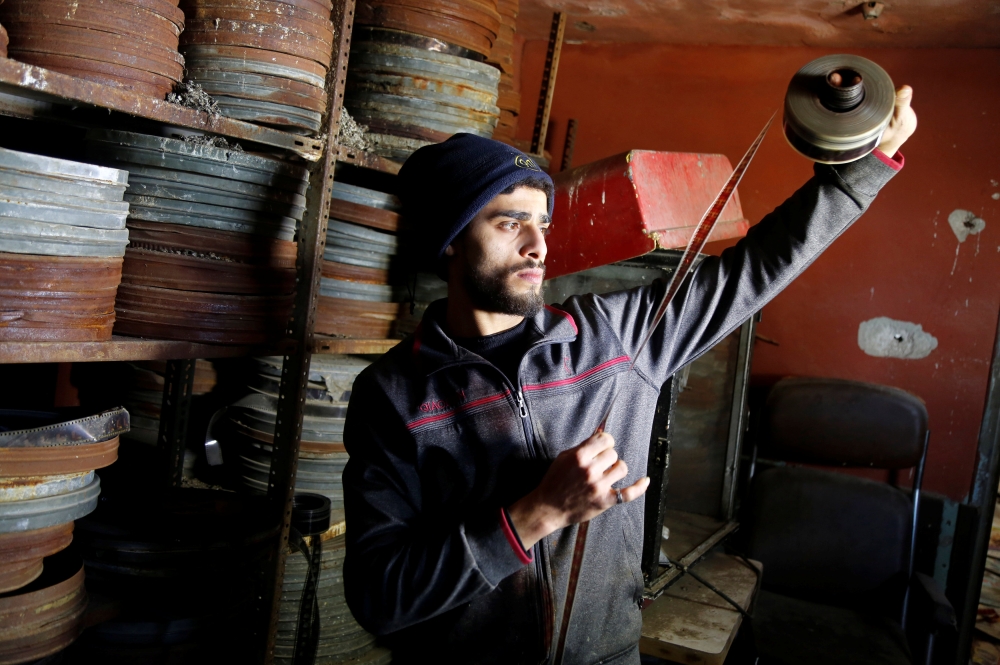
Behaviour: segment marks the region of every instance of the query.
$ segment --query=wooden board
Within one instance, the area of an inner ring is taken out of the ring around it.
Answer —
[[[724,522],[715,518],[702,515],[675,510],[667,510],[663,524],[669,529],[669,538],[662,542],[662,548],[673,561],[678,561],[702,543],[722,526]]]
[[[972,652],[970,660],[973,665],[1000,665],[1000,647],[990,642],[974,638],[972,644]]]
[[[1000,575],[994,572],[988,567],[984,572],[983,582],[982,583],[979,604],[996,608],[1000,608]]]
[[[669,587],[664,594],[643,611],[643,623],[640,652],[679,663],[721,665],[725,660],[742,620],[740,613],[720,597],[688,575],[684,575]],[[692,567],[693,571],[721,590],[746,609],[759,587],[759,576],[740,559],[717,551],[711,553]],[[752,562],[761,569],[760,562]]]
[[[995,504],[991,531],[988,548],[989,555],[995,557],[1000,558],[1000,499]]]
[[[994,608],[979,604],[975,624],[975,628],[986,635],[996,639],[1000,640],[1000,613]]]

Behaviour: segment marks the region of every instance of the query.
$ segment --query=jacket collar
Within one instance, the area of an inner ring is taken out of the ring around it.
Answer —
[[[434,302],[428,307],[414,335],[412,349],[414,359],[428,375],[449,365],[482,361],[481,357],[456,344],[444,328],[447,299],[443,299]],[[577,325],[574,319],[568,312],[546,305],[541,311],[528,319],[526,333],[532,336],[531,347],[547,344],[567,342],[575,339],[578,333]]]

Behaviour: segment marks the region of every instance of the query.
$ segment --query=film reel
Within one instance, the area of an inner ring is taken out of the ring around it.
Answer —
[[[783,132],[791,147],[809,159],[820,163],[835,164],[851,162],[868,154],[877,147],[893,113],[895,97],[893,82],[887,73],[875,63],[859,56],[844,54],[824,56],[808,63],[793,76],[788,88],[784,104]]]

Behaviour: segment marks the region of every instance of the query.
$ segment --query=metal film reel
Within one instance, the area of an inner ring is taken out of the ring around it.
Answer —
[[[812,161],[830,164],[848,163],[867,155],[877,147],[893,113],[895,98],[893,82],[887,73],[875,63],[859,56],[843,54],[820,57],[805,65],[792,77],[785,99],[783,123],[783,133],[792,148]]]

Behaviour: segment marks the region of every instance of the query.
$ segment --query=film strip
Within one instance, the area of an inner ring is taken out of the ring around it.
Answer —
[[[629,366],[629,372],[633,369],[637,359],[645,348],[652,334],[662,319],[669,305],[693,267],[695,258],[703,248],[722,213],[731,198],[776,116],[776,111],[771,117],[736,167],[728,180],[697,226],[687,246],[680,262],[673,274],[651,324]],[[589,522],[582,522],[578,528],[567,587],[567,592],[555,658],[555,665],[562,665],[567,637],[589,530]],[[617,399],[616,390],[595,433],[604,431],[608,419]]]

